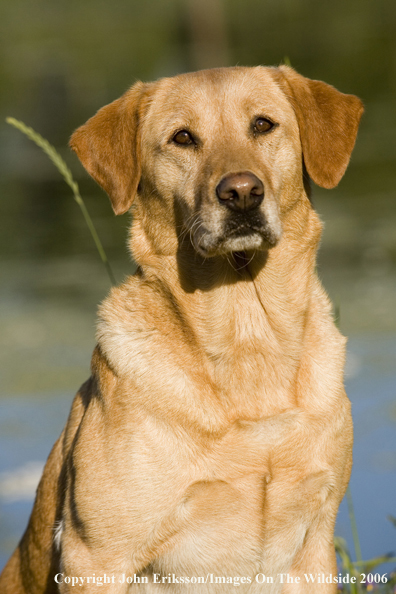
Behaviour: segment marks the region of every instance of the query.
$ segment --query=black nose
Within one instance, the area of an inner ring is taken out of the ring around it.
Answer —
[[[236,211],[244,211],[251,210],[258,207],[261,203],[264,197],[264,187],[262,182],[257,176],[250,172],[239,172],[237,173],[230,173],[223,177],[216,188],[216,193],[218,198],[221,203],[226,205],[230,209]]]

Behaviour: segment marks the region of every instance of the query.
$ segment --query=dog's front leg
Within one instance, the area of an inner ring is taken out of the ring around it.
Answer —
[[[347,484],[350,470],[351,430],[349,415],[341,410],[337,422],[334,414],[330,423],[326,417],[301,409],[295,409],[257,422],[237,421],[217,444],[212,453],[216,478],[231,481],[250,473],[261,473],[265,478],[266,485],[264,501],[263,549],[260,572],[271,579],[262,584],[252,584],[251,591],[269,594],[332,593],[336,591],[336,583],[323,580],[323,573],[327,579],[336,575],[336,563],[333,542],[333,533],[336,513]]]
[[[128,574],[124,552],[124,559],[120,554],[119,549],[114,547],[113,543],[109,542],[107,547],[103,544],[93,542],[93,534],[87,538],[69,523],[66,514],[61,541],[61,562],[58,574],[53,577],[58,586],[61,594],[78,591],[85,594],[97,591],[100,584],[102,593],[125,594],[128,589],[128,585],[123,579],[123,574]]]
[[[68,594],[75,591],[75,585],[79,586],[78,591],[87,594],[97,591],[97,586],[101,585],[101,592],[112,594],[124,594],[128,591],[130,580],[136,578],[157,558],[166,553],[178,542],[181,534],[201,512],[207,496],[205,489],[194,483],[189,488],[182,490],[179,497],[175,497],[173,503],[162,516],[154,510],[141,508],[141,513],[134,513],[134,520],[131,525],[121,516],[114,520],[114,512],[102,514],[100,521],[89,521],[83,524],[78,520],[78,509],[69,495],[65,511],[63,531],[60,539],[61,557],[61,569],[56,578],[61,594]],[[139,587],[142,592],[146,591],[143,583]],[[97,509],[90,519],[95,520]]]
[[[290,480],[275,474],[272,482],[267,487],[264,511],[264,537],[262,557],[262,572],[274,578],[274,585],[264,590],[267,594],[277,592],[299,594],[334,593],[336,589],[333,584],[322,583],[318,582],[320,574],[332,575],[336,573],[335,551],[332,540],[336,512],[339,504],[335,491],[335,478],[331,471],[308,472],[305,478],[290,477]]]
[[[337,574],[336,560],[333,542],[334,525],[339,504],[344,494],[349,477],[351,465],[351,445],[352,437],[350,417],[340,411],[338,421],[327,422],[323,417],[308,416],[309,423],[295,427],[286,440],[271,455],[271,482],[267,485],[264,512],[264,542],[262,558],[262,571],[277,578],[278,587],[270,586],[264,591],[272,594],[278,592],[285,594],[334,594],[338,589],[333,579]]]

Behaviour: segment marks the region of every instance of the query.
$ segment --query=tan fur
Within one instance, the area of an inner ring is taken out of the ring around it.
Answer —
[[[352,426],[349,402],[343,390],[344,340],[332,322],[331,306],[315,274],[315,257],[322,227],[304,189],[303,158],[309,175],[320,185],[332,188],[343,175],[353,147],[362,110],[360,101],[320,82],[308,80],[285,66],[278,69],[257,67],[208,70],[135,86],[120,99],[103,109],[72,135],[71,145],[89,172],[108,191],[116,214],[127,211],[134,201],[130,246],[139,271],[113,291],[100,308],[96,349],[92,361],[92,376],[76,397],[66,429],[49,457],[27,531],[0,579],[1,594],[49,594],[58,591],[53,579],[56,572],[68,576],[117,575],[246,576],[252,581],[239,586],[240,593],[336,592],[336,584],[306,584],[303,573],[336,573],[333,533],[336,514],[348,482],[351,466]],[[216,198],[216,186],[226,174],[250,171],[264,183],[265,197],[259,208],[260,226],[234,235],[227,224],[241,220]],[[131,585],[117,583],[101,587],[101,592],[181,592],[188,586],[152,584]],[[188,592],[229,592],[233,585],[189,584]],[[252,127],[256,117],[266,117],[277,125],[267,134],[257,135]],[[179,130],[187,130],[195,137],[192,145],[182,146],[173,140]],[[282,572],[301,579],[301,583],[282,586],[276,578]],[[275,577],[275,584],[256,584],[254,576],[259,573]],[[97,585],[84,583],[78,592],[97,592]],[[64,582],[58,588],[62,594],[76,590]]]

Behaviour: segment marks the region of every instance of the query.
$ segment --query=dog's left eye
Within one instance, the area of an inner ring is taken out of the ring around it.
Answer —
[[[275,124],[267,118],[260,117],[255,120],[253,127],[255,133],[263,133],[268,132],[274,128]]]
[[[180,131],[179,131],[174,135],[172,139],[174,143],[181,145],[189,145],[194,144],[194,141],[190,133],[186,130],[182,130]]]

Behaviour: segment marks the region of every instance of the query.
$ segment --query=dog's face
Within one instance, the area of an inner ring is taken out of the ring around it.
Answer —
[[[276,245],[281,236],[284,218],[297,200],[304,196],[303,159],[309,174],[315,182],[324,187],[334,187],[343,175],[354,144],[362,107],[357,97],[340,93],[328,85],[302,77],[290,68],[237,68],[217,69],[186,74],[145,85],[139,82],[120,99],[101,110],[73,135],[71,144],[86,168],[110,195],[116,213],[125,212],[131,205],[136,193],[147,214],[159,224],[171,226],[180,241],[188,236],[196,251],[205,257],[250,250],[264,250]]]
[[[194,73],[160,81],[152,101],[147,110],[142,127],[142,172],[141,185],[143,190],[146,183],[169,203],[176,200],[184,232],[188,232],[195,249],[205,257],[236,251],[264,249],[276,244],[282,233],[282,202],[290,199],[289,187],[302,190],[302,159],[298,124],[293,108],[277,84],[265,69],[240,68],[231,70],[217,70]]]

